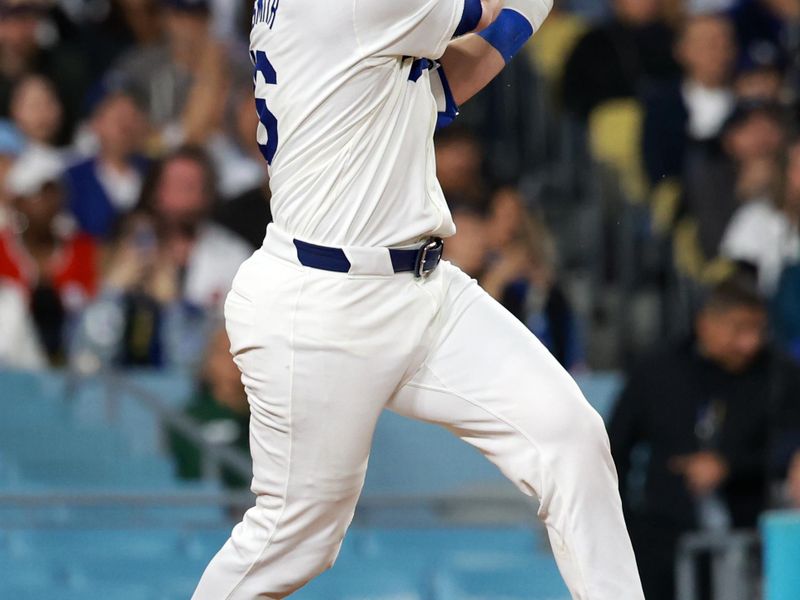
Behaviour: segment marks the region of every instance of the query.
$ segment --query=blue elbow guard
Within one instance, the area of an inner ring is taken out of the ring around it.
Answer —
[[[479,34],[501,54],[507,64],[526,43],[534,33],[533,27],[527,18],[515,10],[511,9],[503,9],[497,18],[492,24]]]

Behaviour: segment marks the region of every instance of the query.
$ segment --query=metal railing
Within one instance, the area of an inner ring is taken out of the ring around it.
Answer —
[[[702,600],[704,586],[700,563],[703,558],[707,557],[710,563],[710,587],[713,600],[755,600],[761,597],[759,577],[759,557],[760,539],[756,531],[744,530],[725,532],[700,532],[687,534],[681,538],[678,549],[676,569],[676,600]]]

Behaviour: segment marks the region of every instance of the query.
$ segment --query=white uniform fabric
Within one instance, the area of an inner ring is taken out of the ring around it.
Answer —
[[[441,425],[476,447],[524,492],[541,500],[540,518],[546,524],[559,567],[575,600],[644,600],[623,518],[616,476],[603,423],[571,378],[529,330],[455,267],[444,261],[426,280],[392,272],[388,246],[401,246],[432,234],[448,236],[454,229],[435,176],[432,139],[437,107],[430,85],[430,73],[412,57],[438,59],[460,20],[465,0],[332,0],[257,1],[252,41],[259,75],[256,93],[277,121],[278,142],[272,157],[273,223],[263,245],[239,270],[225,304],[226,326],[251,406],[251,444],[256,502],[204,573],[193,600],[279,599],[286,597],[334,563],[363,485],[375,425],[383,408]],[[348,274],[301,266],[293,239],[343,248],[352,266]],[[260,129],[260,143],[270,148],[268,124]]]
[[[326,246],[404,246],[428,236],[448,237],[456,231],[436,176],[432,135],[437,121],[437,103],[431,91],[431,71],[412,72],[416,58],[439,59],[459,24],[464,6],[463,0],[338,0],[325,2],[302,0],[280,3],[273,19],[270,0],[264,0],[251,35],[251,52],[274,69],[273,85],[260,72],[256,77],[256,96],[264,100],[277,122],[277,145],[270,169],[271,203],[274,220],[284,230],[302,240]],[[262,123],[258,134],[261,145],[269,142],[268,130]]]

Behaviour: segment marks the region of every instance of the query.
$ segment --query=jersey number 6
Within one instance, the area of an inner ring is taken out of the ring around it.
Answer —
[[[251,51],[251,59],[254,65],[254,85],[256,89],[256,108],[260,123],[265,128],[267,139],[263,144],[260,130],[258,137],[259,148],[267,163],[271,165],[278,146],[278,122],[276,117],[268,108],[266,99],[258,97],[258,77],[260,73],[266,85],[277,85],[277,74],[265,52],[260,51]]]

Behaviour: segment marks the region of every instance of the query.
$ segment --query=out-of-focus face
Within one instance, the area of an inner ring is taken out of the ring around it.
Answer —
[[[106,100],[98,111],[93,120],[93,128],[99,139],[102,150],[116,157],[127,157],[141,149],[148,128],[146,117],[131,98],[120,94]]]
[[[524,211],[522,198],[516,190],[506,188],[498,191],[492,199],[490,216],[488,226],[491,244],[495,248],[502,248],[511,242],[519,231],[520,227],[523,222],[523,215]]]
[[[470,193],[475,191],[476,186],[480,183],[481,176],[482,156],[480,148],[477,143],[467,138],[459,139],[450,140],[441,144],[437,144],[436,149],[437,176],[441,185],[445,192],[454,191]]]
[[[57,183],[50,183],[43,186],[41,190],[34,194],[14,198],[14,206],[22,215],[31,231],[37,233],[46,233],[51,231],[53,222],[60,212],[62,207],[62,191]]]
[[[11,116],[17,126],[23,134],[32,140],[44,144],[51,144],[55,139],[61,126],[63,113],[61,104],[53,87],[46,79],[38,76],[31,76],[22,80],[14,90],[11,101]]]
[[[705,355],[721,366],[725,370],[736,373],[745,370],[752,363],[764,346],[767,326],[767,316],[764,310],[743,306],[724,309],[703,311],[698,317],[696,326],[698,341]]]
[[[661,15],[661,0],[615,0],[613,5],[615,13],[619,19],[627,23],[635,25],[644,25],[652,23],[658,20]]]
[[[478,276],[483,269],[488,248],[486,226],[484,219],[477,215],[467,212],[455,212],[454,219],[457,229],[457,234],[446,241],[445,258],[459,267],[470,276]]]
[[[744,100],[761,100],[778,102],[782,85],[782,77],[779,71],[772,69],[757,69],[759,70],[748,71],[737,76],[734,84],[735,92],[738,98]]]
[[[7,51],[20,57],[27,57],[35,53],[37,49],[37,31],[41,18],[36,12],[24,12],[26,13],[11,14],[0,17],[0,47]]]
[[[187,58],[186,54],[189,54],[188,58],[197,59],[197,56],[191,56],[191,53],[197,52],[207,40],[209,33],[209,17],[201,12],[186,11],[169,8],[164,10],[164,22],[166,36],[173,51],[181,54],[183,58]]]
[[[203,165],[193,160],[182,157],[170,159],[163,169],[157,186],[155,208],[158,215],[166,224],[183,223],[196,223],[205,216],[209,208],[209,198],[207,198],[206,177]]]
[[[728,81],[736,54],[735,36],[732,25],[728,19],[720,16],[702,16],[691,18],[687,23],[675,50],[688,78],[710,87],[722,86]]]
[[[773,157],[779,152],[784,141],[784,133],[778,121],[765,113],[757,112],[752,114],[741,123],[732,128],[725,136],[725,147],[733,158],[741,162],[763,159]]]

